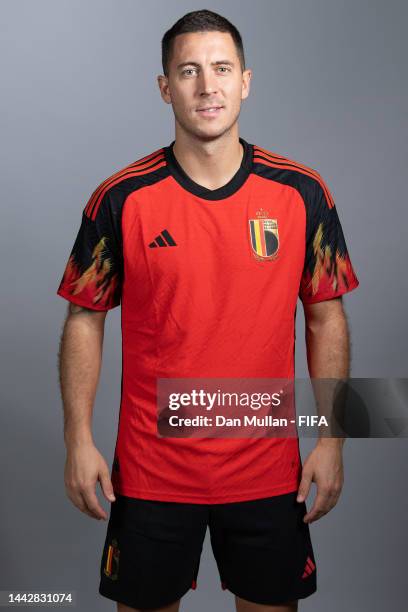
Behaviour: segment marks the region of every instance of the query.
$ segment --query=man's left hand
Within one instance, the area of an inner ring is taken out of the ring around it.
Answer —
[[[336,505],[342,489],[344,480],[342,451],[343,441],[339,439],[326,438],[318,441],[316,446],[307,458],[303,465],[302,476],[298,491],[297,501],[301,502],[305,500],[309,494],[311,482],[315,482],[317,487],[317,493],[311,510],[304,516],[303,521],[307,524],[319,519],[326,514]]]

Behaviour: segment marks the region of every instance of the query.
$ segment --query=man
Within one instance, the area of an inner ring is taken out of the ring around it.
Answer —
[[[65,483],[68,496],[81,511],[96,519],[107,518],[94,490],[98,479],[106,499],[112,503],[100,568],[100,594],[117,602],[118,611],[149,609],[177,612],[182,595],[196,586],[201,549],[208,525],[222,586],[234,593],[238,612],[297,610],[297,602],[316,591],[316,566],[308,526],[335,506],[343,484],[342,439],[320,438],[302,467],[297,438],[171,438],[158,436],[156,409],[156,382],[162,378],[293,378],[296,303],[299,296],[304,305],[309,372],[312,378],[347,378],[349,367],[348,330],[340,296],[358,286],[331,193],[317,171],[240,138],[237,124],[241,103],[249,95],[251,70],[246,70],[241,35],[229,21],[211,11],[201,10],[184,15],[164,36],[162,46],[163,74],[157,78],[162,99],[174,109],[175,141],[145,156],[103,181],[90,197],[58,293],[70,302],[60,353],[60,376],[65,415],[66,468]],[[123,365],[120,414],[112,473],[95,446],[91,431],[92,410],[100,371],[104,324],[107,311],[122,304]],[[312,480],[318,488],[312,509],[307,513],[305,503]]]

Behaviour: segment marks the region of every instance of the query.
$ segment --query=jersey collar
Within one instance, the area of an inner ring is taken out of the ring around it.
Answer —
[[[239,137],[240,142],[244,148],[244,152],[240,167],[230,181],[223,186],[214,190],[209,189],[193,181],[186,173],[178,162],[173,151],[174,139],[170,145],[164,148],[167,165],[172,176],[184,189],[197,196],[209,200],[219,200],[227,198],[236,192],[244,183],[248,177],[252,169],[253,149],[253,145],[246,142],[243,138]]]

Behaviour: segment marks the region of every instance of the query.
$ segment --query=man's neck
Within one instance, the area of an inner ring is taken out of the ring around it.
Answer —
[[[178,133],[176,129],[176,138],[173,147],[173,152],[178,162],[187,175],[195,182],[211,190],[217,189],[227,184],[237,172],[242,162],[243,154],[243,148],[239,140],[238,133],[229,134],[211,141],[204,141],[192,138],[184,133]]]

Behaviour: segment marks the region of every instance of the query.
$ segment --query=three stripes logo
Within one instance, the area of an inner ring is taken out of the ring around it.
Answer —
[[[150,248],[163,247],[173,246],[177,246],[176,242],[170,234],[167,229],[165,229],[161,231],[161,233],[157,236],[156,236],[154,240],[148,245]]]
[[[303,575],[302,574],[302,579],[304,579],[311,575],[312,573],[315,569],[315,565],[310,557],[308,555],[306,562]]]

